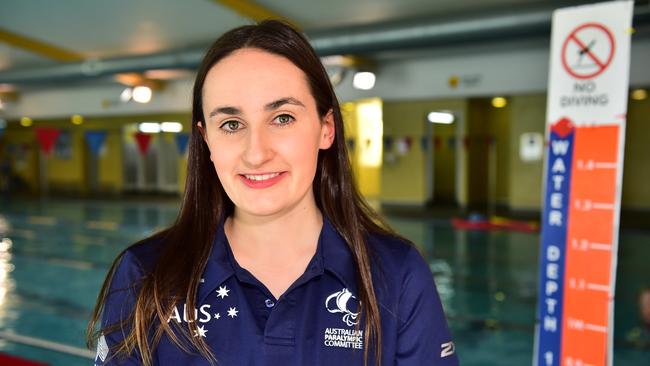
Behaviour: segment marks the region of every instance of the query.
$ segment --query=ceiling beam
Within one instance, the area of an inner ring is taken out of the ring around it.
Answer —
[[[17,34],[2,28],[0,28],[0,42],[3,42],[15,47],[23,49],[46,57],[54,60],[66,62],[75,62],[82,61],[85,59],[82,55],[72,51],[37,40],[32,38]]]
[[[277,19],[286,21],[298,29],[302,28],[298,23],[287,18],[263,6],[257,4],[249,0],[211,0],[214,2],[222,5],[238,13],[243,16],[259,22],[266,19]]]
[[[84,56],[78,53],[28,37],[0,28],[0,41],[10,45],[57,61],[68,62],[80,62],[85,60]],[[143,85],[148,86],[155,90],[163,88],[163,83],[145,78],[142,74],[134,73],[115,74],[115,79],[122,84],[129,86]],[[14,96],[4,95],[5,99],[9,97],[15,100]]]

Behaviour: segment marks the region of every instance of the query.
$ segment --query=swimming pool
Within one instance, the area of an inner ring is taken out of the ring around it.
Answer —
[[[0,351],[60,366],[89,365],[95,353],[83,350],[85,328],[104,276],[113,259],[125,246],[171,223],[175,218],[179,203],[174,200],[150,202],[139,200],[91,201],[76,199],[25,200],[0,199],[0,321]],[[388,217],[389,224],[418,245],[430,264],[448,317],[462,365],[530,365],[532,361],[536,299],[539,238],[538,234],[499,231],[483,232],[454,230],[446,220]],[[637,290],[650,281],[650,267],[646,264],[650,255],[650,232],[622,230],[620,238],[615,315],[615,365],[649,365],[650,350],[633,348],[628,339],[637,326]]]

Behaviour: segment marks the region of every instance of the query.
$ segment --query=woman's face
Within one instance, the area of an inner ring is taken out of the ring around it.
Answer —
[[[267,216],[315,205],[312,189],[312,185],[316,170],[318,150],[330,148],[334,137],[334,124],[331,112],[322,118],[318,115],[314,98],[311,94],[306,76],[302,71],[286,58],[257,49],[247,48],[236,51],[216,64],[207,74],[203,89],[203,115],[206,120],[198,125],[208,146],[218,176],[227,194],[240,213],[259,216]]]

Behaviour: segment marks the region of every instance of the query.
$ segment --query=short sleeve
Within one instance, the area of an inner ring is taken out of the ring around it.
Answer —
[[[119,324],[124,320],[128,318],[133,309],[144,271],[136,257],[131,252],[126,251],[122,257],[113,275],[109,289],[105,300],[101,323],[101,328]],[[141,365],[140,357],[136,354],[127,356],[113,356],[111,353],[117,343],[122,341],[130,331],[130,324],[125,324],[124,326],[108,334],[102,334],[98,341],[95,362],[95,366],[113,366],[122,365],[129,366]]]
[[[405,271],[402,281],[402,288],[398,308],[399,323],[395,366],[418,366],[422,365],[441,366],[453,366],[458,365],[458,360],[442,306],[431,272],[426,262],[415,248],[411,248],[408,254],[404,265]]]

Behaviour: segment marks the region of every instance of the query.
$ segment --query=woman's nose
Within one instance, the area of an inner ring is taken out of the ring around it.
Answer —
[[[243,162],[248,166],[252,168],[260,167],[261,166],[273,157],[273,151],[272,140],[269,135],[269,132],[263,127],[251,127],[247,136],[246,147],[243,156]]]

